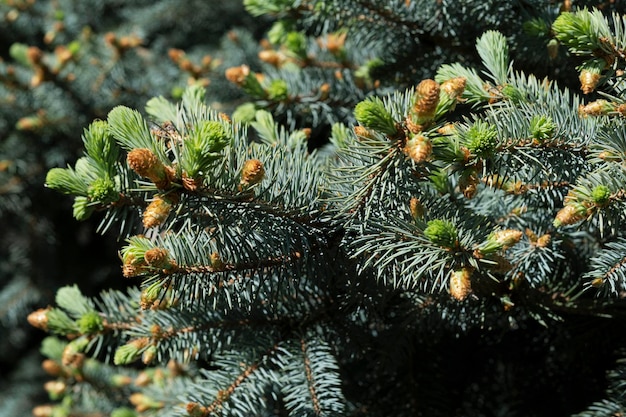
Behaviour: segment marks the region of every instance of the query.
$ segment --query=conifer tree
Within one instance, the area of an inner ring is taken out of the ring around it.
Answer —
[[[29,323],[52,334],[43,341],[44,368],[55,378],[45,386],[54,404],[38,406],[35,415],[190,416],[228,416],[549,415],[612,416],[624,413],[623,293],[625,289],[626,159],[624,84],[626,21],[615,4],[538,1],[500,2],[247,0],[248,13],[276,19],[259,46],[259,65],[242,62],[224,68],[224,78],[250,98],[229,114],[217,106],[202,81],[191,83],[179,97],[154,96],[142,107],[118,104],[83,131],[84,154],[69,166],[49,169],[44,184],[72,198],[75,219],[99,218],[101,232],[121,237],[119,277],[132,285],[84,296],[80,282],[58,289],[54,303],[30,313]]]

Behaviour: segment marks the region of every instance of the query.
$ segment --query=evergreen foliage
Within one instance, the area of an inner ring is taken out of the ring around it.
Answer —
[[[82,133],[83,155],[68,164],[46,164],[45,186],[73,198],[73,218],[99,221],[98,232],[119,238],[120,282],[96,294],[86,294],[81,283],[59,287],[53,303],[29,313],[29,323],[51,334],[42,341],[43,367],[54,379],[44,385],[51,402],[33,410],[36,416],[378,416],[399,415],[614,416],[624,413],[623,295],[626,288],[626,156],[624,86],[626,22],[614,2],[496,1],[335,1],[245,0],[247,14],[273,20],[257,46],[229,52],[221,65],[191,72],[188,86],[167,92],[129,88],[98,104],[111,106],[81,116],[92,120]],[[44,85],[88,99],[85,90],[67,90],[38,51],[15,42],[10,51],[15,62],[28,68],[33,91]],[[159,33],[151,18],[169,2],[123,8],[141,28]],[[103,47],[145,58],[130,35],[127,52],[116,32]],[[6,2],[14,15],[39,3]],[[183,70],[191,68],[178,49],[169,56]],[[145,63],[139,82],[164,68]]]

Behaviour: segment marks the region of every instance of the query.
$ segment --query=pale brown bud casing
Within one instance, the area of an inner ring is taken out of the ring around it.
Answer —
[[[404,148],[404,152],[412,159],[417,163],[422,163],[426,161],[430,158],[432,151],[432,144],[430,140],[424,135],[419,134],[408,140]]]
[[[472,268],[466,267],[459,270],[452,271],[449,284],[449,290],[452,297],[459,301],[463,301],[472,291],[471,286],[471,276],[473,271]]]
[[[30,325],[39,329],[46,331],[48,330],[48,323],[47,312],[51,309],[47,308],[42,308],[33,312],[28,315],[27,319]]]
[[[241,184],[246,186],[250,186],[254,185],[258,183],[263,179],[265,174],[265,170],[263,164],[260,160],[256,159],[251,159],[244,162],[241,175]]]
[[[143,224],[145,228],[150,228],[158,226],[162,224],[167,218],[171,210],[172,205],[159,196],[155,196],[153,200],[147,207],[143,214]]]
[[[413,107],[413,112],[423,118],[431,118],[434,116],[437,105],[439,101],[440,91],[440,85],[435,81],[431,79],[425,79],[418,84],[416,91],[417,99]]]
[[[579,79],[581,83],[581,89],[585,95],[586,94],[593,92],[598,84],[601,77],[600,74],[591,71],[583,70],[580,75]]]

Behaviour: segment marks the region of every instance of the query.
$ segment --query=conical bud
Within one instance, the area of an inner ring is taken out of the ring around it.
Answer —
[[[581,84],[581,89],[583,92],[583,94],[587,94],[593,92],[598,84],[600,80],[601,76],[598,72],[591,70],[587,69],[583,69],[579,76],[579,80]]]
[[[130,363],[138,359],[141,354],[142,350],[146,348],[150,342],[149,338],[145,337],[134,339],[123,345],[118,347],[115,353],[114,358],[114,365],[125,365]]]
[[[63,371],[63,369],[59,363],[54,360],[50,359],[45,359],[42,363],[41,367],[48,375],[55,376],[55,377],[60,375]]]
[[[173,265],[173,261],[170,257],[169,253],[166,249],[157,247],[156,248],[148,249],[144,255],[144,259],[147,265],[153,268],[162,269],[170,269]]]
[[[470,294],[472,290],[471,285],[471,277],[473,272],[472,268],[466,267],[461,268],[463,269],[452,271],[449,283],[449,289],[450,293],[455,299],[459,301],[463,301]]]
[[[414,220],[422,219],[424,215],[424,208],[420,200],[416,197],[412,197],[410,200],[410,211],[411,215]]]
[[[245,162],[242,169],[241,178],[241,184],[245,186],[251,186],[261,182],[265,174],[265,170],[263,164],[260,160],[256,159],[250,159]]]
[[[423,130],[425,124],[433,120],[435,115],[440,96],[440,85],[435,81],[431,79],[426,79],[421,81],[416,88],[413,105],[407,117],[407,126],[412,133],[417,133]]]
[[[130,151],[127,156],[128,165],[140,176],[150,179],[158,188],[163,189],[168,187],[170,183],[165,166],[151,150],[146,148],[138,148]]]
[[[410,138],[406,143],[403,149],[404,153],[412,159],[417,163],[422,163],[427,161],[431,156],[433,147],[431,142],[429,138],[421,134],[417,134]]]
[[[606,100],[602,99],[598,99],[585,105],[581,104],[579,105],[578,112],[581,117],[592,116],[596,116],[605,115],[615,110],[615,106],[611,103]]]
[[[489,255],[501,250],[506,250],[519,242],[523,234],[523,231],[512,229],[506,229],[500,230],[491,233],[484,243],[478,248],[478,252],[482,255]]]
[[[432,243],[445,248],[451,249],[457,246],[458,242],[458,237],[457,230],[453,223],[449,221],[439,219],[429,220],[426,227],[424,230],[424,234]]]
[[[155,195],[154,199],[147,207],[143,214],[143,224],[145,228],[150,228],[158,226],[162,224],[167,218],[172,208],[172,204],[160,196]]]
[[[440,87],[441,91],[448,95],[452,99],[459,99],[463,93],[465,89],[466,85],[466,77],[456,77],[451,79],[450,79],[443,82]]]
[[[587,214],[587,208],[583,204],[577,203],[572,203],[574,204],[569,204],[563,207],[557,214],[553,224],[556,228],[564,225],[570,225],[578,222],[586,218]]]
[[[39,329],[46,331],[48,330],[48,319],[47,314],[50,309],[49,307],[47,308],[42,308],[37,310],[33,312],[28,315],[27,319],[30,325]]]
[[[610,202],[611,194],[611,190],[607,186],[603,185],[599,185],[594,187],[592,191],[592,195],[591,195],[593,203],[601,207],[606,206]]]

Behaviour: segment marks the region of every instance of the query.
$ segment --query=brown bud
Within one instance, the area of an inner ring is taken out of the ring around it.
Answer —
[[[284,63],[286,59],[285,55],[277,51],[273,50],[262,50],[257,54],[260,60],[269,64],[275,67],[280,67]],[[228,74],[227,77],[228,79]]]
[[[544,248],[548,246],[550,244],[551,240],[551,235],[549,234],[545,234],[537,238],[536,245],[538,247]]]
[[[39,48],[35,46],[31,46],[27,48],[26,53],[26,57],[31,64],[36,65],[40,64],[42,60],[44,55],[42,50]]]
[[[68,344],[64,349],[62,355],[62,364],[65,366],[74,368],[78,369],[82,367],[85,359],[85,355],[83,353],[77,352],[75,348],[72,344]]]
[[[145,228],[150,228],[158,226],[162,224],[167,218],[172,208],[172,204],[171,204],[160,196],[156,195],[153,200],[147,207],[143,214],[143,224]]]
[[[127,156],[128,165],[139,175],[149,179],[160,189],[166,188],[170,183],[169,177],[164,165],[150,149],[144,148],[138,148],[130,151]]]
[[[451,99],[459,99],[463,93],[465,89],[466,85],[466,77],[456,77],[451,79],[447,80],[441,84],[441,91],[445,92]]]
[[[426,79],[421,81],[416,88],[414,103],[408,118],[414,125],[420,125],[430,121],[434,118],[436,109],[440,98],[440,85],[435,81],[431,79]]]
[[[412,197],[410,200],[410,211],[412,216],[414,220],[422,219],[424,215],[424,208],[420,200],[416,197]]]
[[[450,293],[456,300],[461,301],[465,299],[472,291],[471,286],[471,277],[473,272],[472,268],[466,267],[461,268],[463,269],[452,271],[449,284],[449,289]]]
[[[54,411],[54,406],[50,404],[44,404],[46,405],[41,405],[37,406],[32,409],[32,413],[33,417],[50,417],[53,415]]]
[[[231,82],[239,86],[243,85],[247,76],[250,74],[250,68],[246,65],[240,65],[242,66],[228,68],[225,72],[225,77]]]
[[[328,34],[326,38],[326,48],[329,52],[333,54],[337,54],[341,52],[344,47],[347,34],[348,33],[344,32],[339,34],[335,33]]]
[[[30,313],[27,318],[30,325],[39,329],[46,331],[48,330],[48,321],[47,314],[50,309],[49,307],[47,308],[42,308]]]
[[[562,225],[570,225],[578,222],[584,219],[587,215],[585,207],[579,204],[573,204],[565,206],[559,210],[553,223],[556,228]]]
[[[215,252],[210,255],[211,267],[212,267],[214,271],[223,271],[225,267],[225,264],[218,253],[216,252]]]
[[[189,402],[191,403],[187,403],[186,407],[185,407],[187,414],[191,417],[204,417],[209,415],[209,411],[206,407],[194,402]]]
[[[62,372],[62,368],[60,364],[53,360],[49,359],[45,359],[42,363],[42,369],[48,374],[52,376],[59,376]]]
[[[67,388],[67,385],[62,381],[47,381],[44,385],[44,389],[50,394],[54,396],[59,396],[63,394]]]
[[[157,247],[147,250],[144,255],[144,259],[148,266],[161,269],[166,269],[172,266],[169,252],[166,249]]]
[[[256,159],[251,159],[244,162],[241,175],[241,184],[246,186],[250,186],[259,183],[263,178],[265,174],[265,170],[263,164],[260,160]]]
[[[580,73],[579,78],[581,85],[581,89],[585,95],[586,94],[593,92],[598,84],[601,77],[602,76],[598,73],[586,70],[584,70]]]
[[[502,230],[499,230],[495,232],[492,239],[502,246],[502,248],[506,250],[508,248],[518,243],[522,236],[523,232],[519,230],[511,229],[506,229]]]
[[[373,136],[371,132],[365,127],[360,125],[354,127],[354,131],[357,136],[357,137],[366,138],[372,138]]]
[[[585,105],[581,104],[579,105],[578,112],[581,117],[590,116],[596,116],[605,115],[610,112],[614,110],[614,106],[606,100],[600,99],[589,103]]]
[[[430,140],[424,135],[419,134],[414,136],[406,142],[404,149],[405,154],[407,155],[417,163],[422,163],[428,160],[432,152],[432,144]]]

